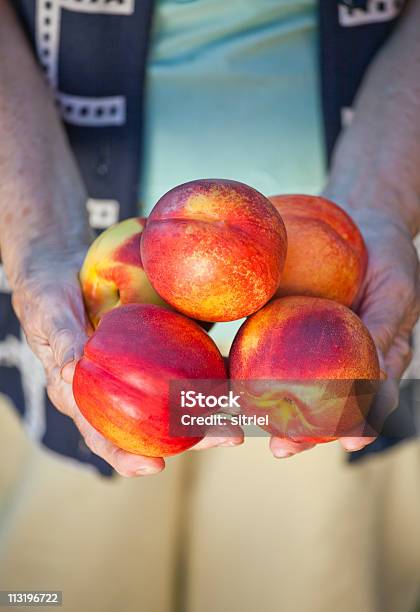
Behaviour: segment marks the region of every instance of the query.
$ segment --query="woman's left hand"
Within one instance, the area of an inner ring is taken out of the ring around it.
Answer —
[[[381,424],[398,405],[399,382],[411,359],[410,337],[420,312],[419,262],[410,231],[396,218],[392,218],[387,211],[369,210],[368,208],[355,210],[345,206],[344,202],[337,201],[353,217],[364,237],[368,251],[369,258],[367,271],[358,302],[355,306],[356,311],[369,329],[377,348],[381,368],[387,376],[379,395],[380,400],[375,407],[375,421]],[[312,448],[314,444],[297,443],[285,438],[272,437],[270,444],[271,450],[275,457],[288,457],[307,449]],[[374,440],[375,436],[364,436],[359,432],[349,432],[348,436],[339,438],[343,448],[348,451],[359,450]],[[332,198],[327,189],[324,196]]]

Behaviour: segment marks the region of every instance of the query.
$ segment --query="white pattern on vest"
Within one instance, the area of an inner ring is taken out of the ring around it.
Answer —
[[[115,15],[131,15],[134,11],[134,0],[97,0],[93,2],[89,0],[37,0],[36,19],[36,46],[39,60],[45,71],[48,80],[55,93],[58,105],[63,119],[69,124],[93,127],[100,127],[122,125],[126,122],[126,100],[124,96],[120,95],[105,97],[90,97],[67,94],[58,90],[59,60],[59,53],[62,12],[66,10],[76,12]]]
[[[119,204],[116,200],[89,198],[87,204],[87,208],[89,216],[89,222],[91,226],[96,229],[105,229],[117,222],[119,217]]]
[[[26,429],[31,438],[37,440],[41,440],[46,430],[45,401],[45,375],[41,362],[35,355],[30,348],[21,329],[21,335],[20,339],[13,335],[8,335],[0,343],[0,366],[11,367],[17,368],[20,372],[25,405],[25,413],[23,421]]]
[[[366,0],[364,8],[360,7],[357,2],[353,3],[344,1],[339,2],[338,7],[339,24],[344,27],[350,27],[388,21],[393,19],[398,16],[404,4],[404,0]]]
[[[7,335],[4,339],[0,341],[0,367],[14,367],[18,369],[20,373],[23,393],[25,404],[25,413],[23,421],[26,429],[31,438],[37,440],[41,440],[46,430],[45,403],[45,376],[43,368],[40,361],[30,349],[22,330],[20,330],[20,339],[13,335]],[[3,265],[0,265],[0,292],[10,294],[10,288],[5,274]]]

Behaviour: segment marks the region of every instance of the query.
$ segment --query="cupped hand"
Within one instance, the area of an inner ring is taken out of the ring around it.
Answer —
[[[160,457],[145,457],[126,452],[109,441],[90,425],[81,413],[75,401],[72,390],[72,382],[75,366],[82,354],[84,345],[87,339],[88,325],[78,279],[78,273],[85,254],[84,250],[65,258],[54,253],[47,253],[40,259],[21,278],[12,295],[13,306],[31,348],[41,361],[44,367],[46,375],[48,396],[59,411],[68,416],[73,420],[91,451],[104,459],[120,474],[126,477],[156,474],[164,469],[165,465],[164,459]],[[198,444],[196,448],[208,448],[216,446],[231,446],[242,442],[241,431],[224,432],[223,436],[210,435]]]
[[[398,403],[399,382],[411,359],[410,336],[420,312],[420,295],[419,262],[410,232],[396,219],[379,211],[347,210],[362,231],[368,251],[369,258],[367,272],[356,304],[355,309],[368,328],[376,344],[381,369],[386,379],[382,384],[377,400],[374,404],[376,429],[363,436],[361,431],[348,432],[348,436],[339,438],[343,448],[348,451],[359,450],[374,440],[387,416],[395,409]],[[313,444],[300,444],[288,439],[273,437],[270,442],[271,450],[275,457],[287,457],[313,447]]]

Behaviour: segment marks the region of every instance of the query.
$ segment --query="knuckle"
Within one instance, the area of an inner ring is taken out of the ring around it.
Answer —
[[[69,329],[65,327],[57,326],[51,331],[49,339],[50,343],[54,351],[61,351],[67,346],[72,344],[74,340],[74,333]]]

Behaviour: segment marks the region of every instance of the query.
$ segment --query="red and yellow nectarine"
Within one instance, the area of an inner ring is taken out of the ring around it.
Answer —
[[[263,306],[274,294],[279,284],[286,254],[287,240],[283,222],[273,205],[259,192],[246,185],[234,181],[210,179],[193,181],[176,187],[162,197],[151,212],[141,238],[141,251],[143,264],[148,277],[158,294],[173,307],[191,317],[207,321],[230,321],[251,314]]]
[[[365,274],[367,263],[367,251],[361,234],[353,220],[338,206],[325,198],[306,195],[283,195],[270,197],[270,200],[281,215],[285,223],[288,239],[288,248],[286,262],[276,296],[293,295],[305,295],[333,299],[347,306],[352,305],[358,293]]]
[[[146,303],[160,305],[164,305],[164,301],[159,297],[149,282],[143,269],[140,254],[140,239],[146,220],[142,218],[131,218],[115,224],[99,235],[89,248],[79,275],[81,285],[87,313],[93,326],[97,326],[102,315],[111,309],[128,303]]]
[[[103,435],[121,448],[132,453],[150,456],[168,456],[184,451],[198,442],[201,437],[170,436],[170,424],[169,381],[189,379],[226,379],[224,360],[212,339],[194,322],[181,315],[163,307],[152,305],[131,304],[114,309],[103,316],[97,329],[86,343],[83,356],[77,363],[73,383],[74,396],[79,409],[88,421]]]
[[[379,380],[379,366],[376,348],[367,329],[355,313],[346,307],[331,300],[301,296],[276,299],[247,319],[238,332],[230,351],[230,374],[235,384],[235,392],[244,391],[243,404],[245,410],[254,414],[268,413],[270,423],[269,432],[299,440],[322,442],[347,434],[363,424],[372,399],[373,383]],[[357,387],[363,381],[361,394]]]

